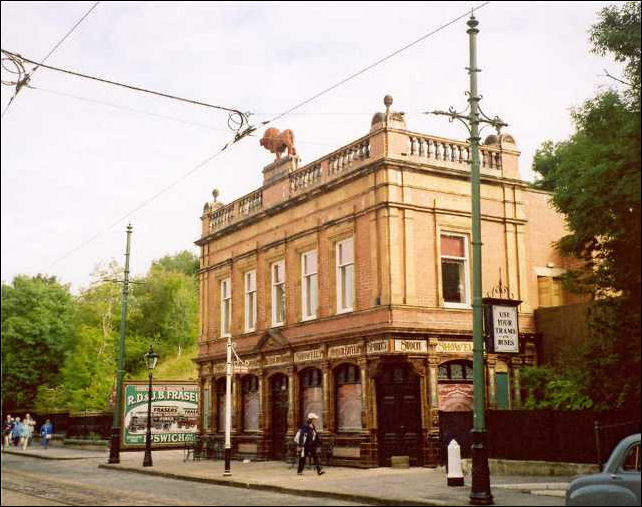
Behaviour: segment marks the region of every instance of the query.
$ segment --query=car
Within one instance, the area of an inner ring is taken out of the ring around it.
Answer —
[[[640,454],[641,434],[639,433],[623,438],[612,452],[602,472],[595,474],[580,476],[574,479],[567,488],[565,505],[572,506],[618,506],[641,505],[640,486],[641,477]]]

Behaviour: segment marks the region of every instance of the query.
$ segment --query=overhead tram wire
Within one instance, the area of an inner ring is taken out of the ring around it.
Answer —
[[[108,79],[94,76],[71,70],[53,66],[32,60],[12,51],[1,49],[2,53],[9,58],[28,63],[44,68],[74,76],[116,86],[135,91],[155,95],[174,100],[224,111],[229,113],[228,125],[231,130],[237,133],[249,123],[248,119],[251,113],[242,111],[236,108],[229,107],[207,103],[202,101],[181,97],[167,93],[157,91]],[[239,126],[232,127],[235,124]]]
[[[165,187],[144,201],[132,210],[126,213],[112,223],[55,260],[46,268],[48,269],[78,250],[93,241],[102,234],[145,206],[214,159],[221,155],[226,149],[258,129],[287,115],[345,83],[430,37],[474,12],[488,5],[491,1],[487,1],[457,17],[416,40],[382,58],[333,85],[266,121],[259,123],[260,127],[249,126],[243,131],[238,132],[233,140],[224,145],[221,149],[195,166]]]
[[[44,63],[85,19],[98,5],[101,1],[96,1],[85,13],[67,32],[53,47],[41,61]],[[22,86],[24,85],[28,85],[29,81],[33,75],[38,69],[38,64],[30,71],[32,72],[26,74],[22,81],[23,85],[17,86],[21,83],[20,82],[16,83],[16,90],[0,116],[0,120],[3,117],[16,97]]]

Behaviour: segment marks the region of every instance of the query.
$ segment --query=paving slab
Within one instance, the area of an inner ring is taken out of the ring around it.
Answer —
[[[284,462],[248,462],[233,461],[231,465],[232,476],[223,477],[224,466],[223,461],[204,460],[200,461],[183,461],[183,451],[158,451],[153,453],[153,467],[142,467],[143,452],[122,452],[120,464],[99,463],[100,468],[111,468],[119,470],[236,487],[268,490],[309,496],[341,499],[376,505],[467,505],[470,492],[470,477],[465,477],[465,487],[447,487],[444,470],[415,467],[407,469],[378,468],[362,469],[343,467],[325,467],[326,474],[319,477],[313,469],[305,469],[303,476],[297,476],[295,469]],[[523,490],[498,487],[493,489],[495,505],[563,505],[563,498],[556,496],[537,496],[522,492]],[[504,476],[500,478],[504,484],[510,483],[512,478]],[[524,477],[518,477],[513,482],[524,484]],[[567,483],[560,483],[559,490],[563,492]],[[538,485],[537,490],[545,492],[546,487]]]
[[[2,453],[48,460],[69,460],[92,459],[99,459],[108,456],[108,452],[104,451],[92,451],[55,447],[51,447],[47,449],[33,447],[26,450],[13,449],[3,449]]]

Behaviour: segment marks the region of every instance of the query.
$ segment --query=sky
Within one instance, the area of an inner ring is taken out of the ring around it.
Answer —
[[[219,201],[229,202],[260,187],[263,169],[274,156],[259,146],[260,135],[246,137],[204,164],[233,137],[226,112],[178,102],[40,68],[31,79],[32,90],[23,88],[1,121],[1,278],[6,284],[19,274],[54,274],[76,292],[89,285],[98,266],[124,259],[126,224],[133,223],[131,269],[134,276],[143,276],[154,259],[186,249],[198,253],[194,242],[200,235],[200,214],[214,187],[220,191]],[[47,64],[174,95],[253,113],[252,124],[271,118],[481,4],[473,2],[166,2],[101,2],[47,60]],[[476,13],[480,31],[478,39],[479,86],[482,110],[507,122],[521,152],[520,173],[523,180],[533,181],[531,165],[534,152],[544,140],[565,140],[573,131],[570,110],[616,82],[604,77],[604,69],[617,76],[623,68],[609,58],[590,53],[588,28],[597,21],[600,9],[615,2],[491,2]],[[468,137],[462,126],[421,112],[466,106],[468,43],[464,18],[270,125],[293,130],[302,165],[312,161],[368,133],[371,116],[382,109],[385,94],[394,96],[393,110],[406,112],[408,130],[459,139]],[[91,6],[94,2],[1,2],[1,48],[39,62]],[[2,85],[3,110],[14,89]]]

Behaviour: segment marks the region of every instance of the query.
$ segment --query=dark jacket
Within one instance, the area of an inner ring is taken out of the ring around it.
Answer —
[[[303,447],[304,447],[306,451],[312,451],[318,448],[321,444],[319,434],[311,425],[306,422],[300,429],[300,435],[298,444]]]

